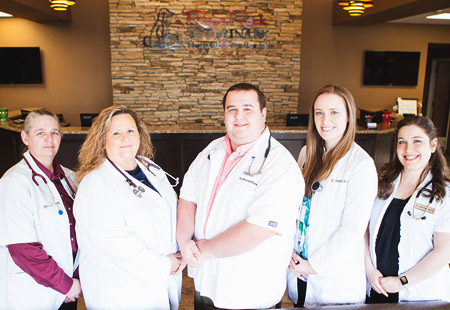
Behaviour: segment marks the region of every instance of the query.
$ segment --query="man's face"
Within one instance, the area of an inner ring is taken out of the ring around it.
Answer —
[[[253,142],[258,138],[265,128],[266,114],[266,107],[261,112],[257,93],[252,90],[236,90],[228,93],[225,104],[224,121],[227,133],[231,141],[233,150],[236,150],[237,147],[241,145]]]

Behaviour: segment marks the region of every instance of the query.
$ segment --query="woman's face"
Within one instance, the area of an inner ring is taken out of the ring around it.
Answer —
[[[348,118],[345,101],[341,96],[330,93],[324,93],[317,98],[314,104],[314,118],[315,126],[319,134],[325,142],[327,151],[329,151],[335,147],[341,139],[347,127]]]
[[[120,114],[112,117],[110,126],[107,132],[105,146],[107,157],[117,165],[123,169],[128,170],[133,170],[136,166],[135,158],[140,145],[140,136],[134,120],[130,114]]]
[[[436,151],[437,144],[437,140],[436,138],[431,141],[425,131],[421,127],[414,125],[409,125],[401,128],[398,133],[397,150],[397,155],[399,160],[403,166],[404,170],[422,172],[428,163],[432,154]]]
[[[58,122],[53,117],[46,115],[40,115],[42,116],[37,116],[32,120],[32,124],[28,133],[24,132],[21,133],[21,137],[24,144],[28,146],[29,151],[39,162],[44,163],[52,161],[57,153],[61,142],[61,134]]]

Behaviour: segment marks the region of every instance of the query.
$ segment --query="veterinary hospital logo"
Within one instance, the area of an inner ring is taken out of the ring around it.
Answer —
[[[157,18],[151,29],[150,34],[143,38],[143,45],[148,48],[167,49],[176,51],[187,48],[196,48],[206,50],[214,48],[228,49],[229,48],[242,48],[267,49],[267,35],[268,31],[261,28],[268,25],[262,14],[256,16],[249,16],[246,11],[238,10],[228,12],[225,17],[218,18],[214,17],[208,17],[204,11],[198,10],[185,11],[182,15],[182,19],[176,18],[175,14],[164,7],[157,14]]]

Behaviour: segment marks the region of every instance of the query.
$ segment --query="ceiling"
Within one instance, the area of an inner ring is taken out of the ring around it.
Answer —
[[[18,17],[42,23],[55,22],[71,22],[71,17],[70,10],[62,12],[58,12],[51,9],[48,0],[0,0],[0,11],[11,14],[15,17]]]
[[[432,15],[435,11],[450,12],[450,0],[374,0],[375,7],[366,10],[365,14],[359,17],[351,17],[338,5],[336,0],[333,0],[333,25],[361,26],[367,26],[386,22],[393,23],[427,24],[432,25],[450,25],[450,20],[434,20],[426,19],[425,16]],[[58,12],[52,10],[46,0],[0,0],[0,11],[11,14],[15,17],[19,17],[42,23],[53,22],[70,22],[71,18],[70,11]]]
[[[447,9],[438,10],[411,16],[394,20],[388,22],[391,23],[399,23],[418,24],[439,25],[450,25],[450,20],[442,20],[430,19],[426,19],[426,16],[442,13],[450,13],[450,8],[445,8]]]
[[[425,16],[432,15],[435,11],[450,12],[450,0],[374,0],[374,7],[367,9],[363,15],[358,17],[351,17],[337,4],[337,0],[333,0],[333,19],[332,21],[334,25],[359,26],[368,26],[387,22],[392,23],[404,23],[425,24],[434,25],[432,24],[446,25],[450,25],[450,21],[446,20],[433,20],[425,19]]]

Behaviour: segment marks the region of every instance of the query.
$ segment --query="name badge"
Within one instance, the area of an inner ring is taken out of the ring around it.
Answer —
[[[432,214],[434,214],[435,210],[436,209],[429,206],[426,206],[418,203],[415,205],[415,209],[426,212]]]

